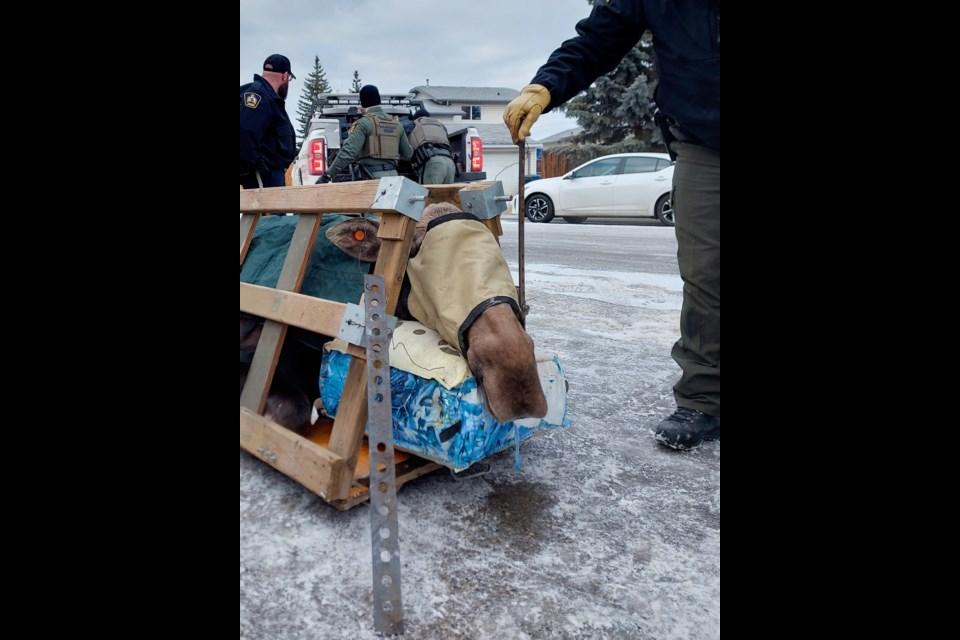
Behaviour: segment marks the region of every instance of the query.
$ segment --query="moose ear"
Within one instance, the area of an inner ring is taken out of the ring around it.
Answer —
[[[337,247],[351,257],[364,262],[376,262],[381,242],[377,236],[379,222],[366,218],[354,218],[340,223],[333,226],[326,231],[327,238]]]

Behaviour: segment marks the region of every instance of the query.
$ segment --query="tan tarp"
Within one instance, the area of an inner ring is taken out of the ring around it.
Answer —
[[[463,354],[467,346],[465,333],[476,316],[493,301],[509,302],[515,311],[519,308],[517,291],[499,244],[489,230],[479,220],[455,219],[442,222],[428,231],[417,255],[409,260],[407,271],[411,284],[411,291],[407,302],[410,313],[421,322],[434,328],[452,346]]]

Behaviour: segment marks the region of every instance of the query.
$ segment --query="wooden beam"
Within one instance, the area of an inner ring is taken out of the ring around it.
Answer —
[[[426,186],[430,192],[426,200],[426,205],[444,202],[452,204],[462,210],[462,203],[459,195],[465,191],[483,190],[497,184],[493,182],[475,182],[473,183],[458,183],[447,185],[430,185]],[[481,221],[498,240],[503,234],[499,216],[491,219]]]
[[[240,283],[240,311],[309,330],[322,335],[336,337],[342,323],[346,305],[342,303],[246,283]]]
[[[244,407],[240,407],[240,447],[283,473],[325,499],[330,500],[329,488],[332,477],[339,477],[346,466],[345,461],[322,447],[273,422],[253,413]]]
[[[240,398],[240,405],[248,408],[257,414],[262,414],[286,334],[289,326],[268,319],[264,325],[258,345],[251,364],[246,383]],[[302,283],[314,242],[323,217],[314,213],[299,217],[277,285],[277,289],[298,292]],[[240,198],[244,195],[255,191],[243,191]]]
[[[430,192],[426,200],[426,205],[442,202],[448,202],[460,208],[462,207],[459,194],[464,191],[484,190],[496,184],[496,182],[486,181],[482,182],[462,183],[456,183],[445,185],[427,185],[426,187]]]
[[[351,182],[246,190],[240,192],[240,212],[245,213],[280,211],[294,213],[363,213],[371,211],[372,204],[376,199],[379,180]]]
[[[367,419],[366,362],[353,357],[344,383],[342,396],[330,441],[330,451],[346,460],[347,468],[340,476],[333,478],[334,501],[347,499],[353,479],[353,473],[362,442]],[[381,240],[381,246],[374,272],[384,276],[386,287],[387,313],[391,314],[395,312],[413,240],[415,222],[411,219],[396,213],[384,213],[381,225],[385,230]]]
[[[305,329],[329,337],[337,337],[347,305],[342,303],[240,282],[240,310],[266,319]],[[348,344],[347,351],[350,355],[365,360],[366,356],[365,350],[356,345]]]
[[[412,219],[400,214],[388,213],[383,216],[381,226],[387,230],[394,230],[388,238],[381,237],[381,246],[376,264],[373,272],[384,277],[386,288],[387,313],[393,314],[396,309],[412,246],[416,223]]]
[[[443,467],[434,462],[414,456],[396,465],[396,486],[398,490],[404,485],[409,482]],[[369,487],[362,483],[369,483],[369,477],[365,476],[359,479],[355,477],[355,481],[349,497],[344,500],[328,501],[332,506],[341,511],[345,511],[353,507],[368,501],[370,497]]]
[[[240,221],[240,266],[242,267],[260,217],[260,214],[246,214],[241,216]]]

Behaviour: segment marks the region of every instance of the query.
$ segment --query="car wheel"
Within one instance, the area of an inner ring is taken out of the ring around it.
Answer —
[[[549,223],[554,217],[554,206],[550,198],[542,194],[535,194],[525,198],[525,210],[526,218],[532,222],[536,222]]]
[[[566,222],[570,224],[579,224],[584,222],[588,218],[584,217],[564,216],[563,219]]]
[[[674,213],[669,192],[661,196],[657,201],[655,207],[655,214],[657,218],[663,225],[670,226],[675,226]]]

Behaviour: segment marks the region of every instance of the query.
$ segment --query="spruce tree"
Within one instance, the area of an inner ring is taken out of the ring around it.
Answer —
[[[301,96],[298,102],[297,112],[298,134],[298,144],[301,144],[303,139],[306,135],[310,120],[318,107],[320,94],[331,92],[331,86],[327,80],[322,66],[319,61],[319,56],[315,56],[313,70],[306,76]]]
[[[355,70],[353,76],[351,88],[351,92],[355,93],[359,93],[359,92],[363,85],[361,79],[357,70]]]
[[[647,150],[663,143],[653,119],[655,109],[654,94],[658,79],[654,60],[651,33],[647,31],[611,72],[599,78],[586,90],[566,103],[562,109],[570,116],[576,118],[583,131],[574,139],[575,147],[565,150],[585,160],[606,154]],[[596,0],[587,0],[593,5]]]

